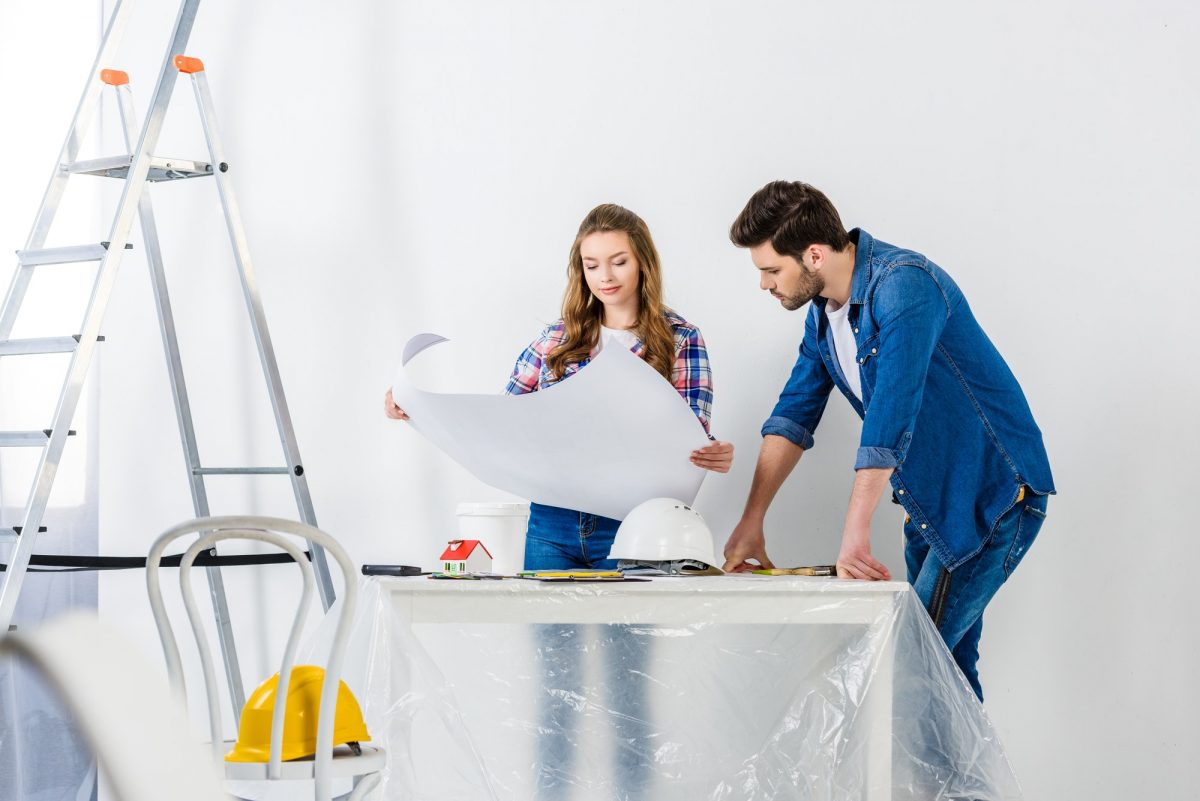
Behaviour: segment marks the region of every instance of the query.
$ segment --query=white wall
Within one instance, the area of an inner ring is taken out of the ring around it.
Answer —
[[[1060,492],[1036,549],[989,611],[981,668],[989,704],[1030,798],[1190,798],[1198,778],[1194,669],[1200,638],[1190,618],[1190,568],[1200,557],[1186,472],[1199,441],[1195,412],[1200,376],[1189,356],[1197,281],[1189,236],[1200,211],[1196,84],[1200,12],[1190,3],[1019,2],[983,7],[948,2],[710,3],[256,2],[209,0],[201,10],[191,50],[207,64],[319,519],[360,561],[430,563],[455,527],[454,504],[501,497],[449,463],[413,432],[383,419],[380,400],[404,339],[427,329],[452,336],[427,376],[435,388],[498,392],[517,353],[557,311],[566,254],[576,223],[594,203],[618,201],[647,219],[665,259],[668,300],[705,332],[717,378],[714,430],[739,448],[733,473],[708,480],[697,504],[721,539],[737,519],[752,472],[758,430],[794,358],[803,321],[758,292],[748,256],[727,243],[726,229],[750,193],[771,178],[805,179],[828,192],[848,224],[924,252],[958,279],[983,324],[1020,377],[1045,435]],[[156,194],[195,400],[202,450],[213,462],[274,460],[276,452],[211,186],[165,187]],[[151,533],[191,513],[144,273],[131,265],[115,297],[102,370],[102,548],[111,553],[143,551]],[[826,562],[835,556],[859,427],[848,407],[834,397],[816,442],[768,518],[772,557],[782,563]],[[247,641],[267,632],[278,571],[230,582]],[[147,45],[129,48],[128,67],[145,101],[173,10],[145,7]],[[102,585],[102,605],[154,643],[135,576],[115,576]],[[290,512],[290,496],[264,483],[214,499],[214,511]],[[182,84],[161,152],[198,153],[188,90]],[[899,514],[886,504],[876,516],[876,548],[901,573]],[[76,95],[46,83],[48,110],[70,106]],[[6,191],[35,197],[44,178],[6,182]],[[248,678],[270,671],[266,655],[246,652]],[[32,120],[57,141],[62,115]],[[57,59],[54,30],[40,30],[47,62]]]

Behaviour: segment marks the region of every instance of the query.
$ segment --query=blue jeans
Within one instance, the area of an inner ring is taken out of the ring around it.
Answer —
[[[524,566],[525,570],[615,569],[616,561],[607,559],[620,521],[600,516],[557,507],[531,503],[525,543]]]
[[[650,636],[646,626],[590,625],[536,625],[534,634],[540,683],[538,694],[539,735],[536,798],[556,801],[570,795],[572,787],[581,783],[575,758],[579,727],[589,715],[604,714],[610,721],[616,746],[612,770],[601,771],[612,778],[604,789],[582,783],[590,798],[609,798],[631,801],[650,797],[650,770],[655,758],[646,708],[644,674],[649,657]],[[616,561],[607,558],[620,521],[595,515],[532,503],[526,537],[525,570],[615,569]],[[588,653],[600,653],[604,676],[590,681],[586,670]]]
[[[1025,497],[1003,515],[992,529],[981,551],[951,571],[947,570],[930,550],[919,529],[912,521],[906,521],[904,528],[907,578],[928,611],[959,667],[981,701],[983,697],[977,666],[984,609],[1022,560],[1035,539],[1046,517],[1047,496],[1035,494],[1027,489]]]

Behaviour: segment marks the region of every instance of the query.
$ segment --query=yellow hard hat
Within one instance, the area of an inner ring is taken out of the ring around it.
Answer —
[[[325,672],[323,668],[310,665],[297,665],[292,668],[286,702],[281,760],[290,760],[312,756],[316,753],[318,714]],[[270,734],[279,678],[277,672],[254,691],[243,707],[235,746],[224,758],[230,762],[269,762]],[[333,740],[331,746],[346,743],[356,750],[359,742],[370,740],[363,718],[360,706],[344,681],[340,681],[337,696]]]

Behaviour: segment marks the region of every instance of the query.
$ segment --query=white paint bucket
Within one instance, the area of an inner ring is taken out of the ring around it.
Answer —
[[[529,514],[529,505],[525,503],[460,503],[457,508],[459,539],[480,540],[492,556],[492,572],[511,575],[523,569],[524,559],[525,536]]]

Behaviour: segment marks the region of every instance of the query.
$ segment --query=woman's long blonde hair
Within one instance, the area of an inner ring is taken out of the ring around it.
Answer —
[[[603,204],[593,209],[582,221],[570,252],[562,310],[566,339],[551,352],[547,360],[552,375],[556,380],[562,377],[568,364],[585,360],[598,340],[604,313],[603,303],[589,290],[584,276],[581,243],[590,234],[600,232],[625,232],[628,236],[633,253],[639,265],[639,305],[637,319],[633,330],[644,345],[643,359],[670,381],[675,360],[674,332],[664,313],[660,260],[646,223],[635,213],[616,204]]]

